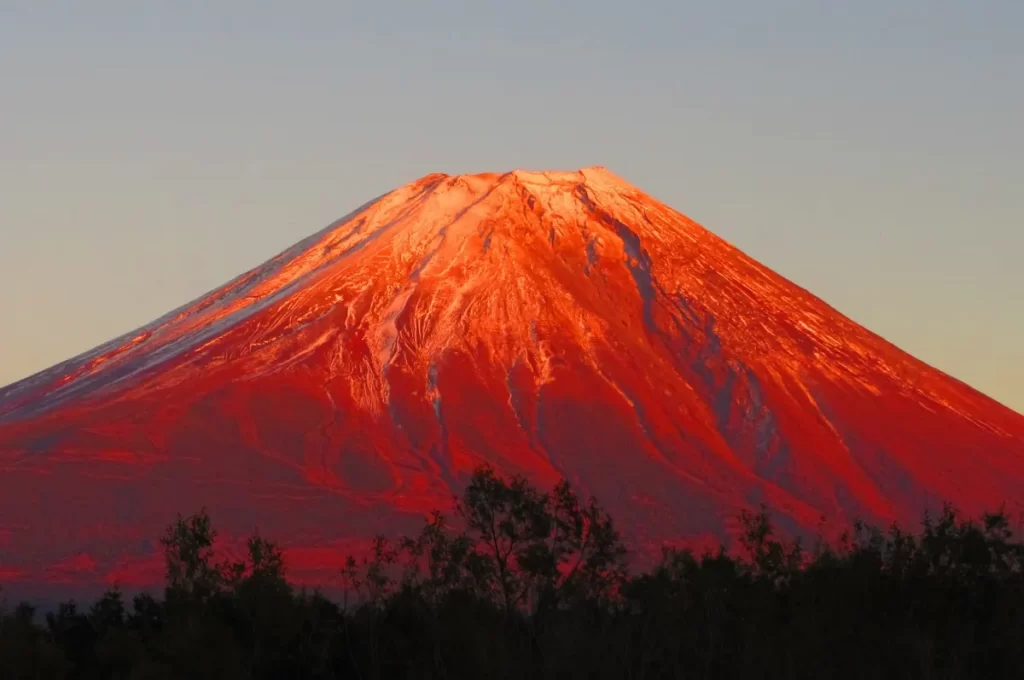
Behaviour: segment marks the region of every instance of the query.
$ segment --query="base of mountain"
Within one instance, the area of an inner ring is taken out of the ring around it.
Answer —
[[[143,593],[128,604],[116,589],[82,610],[72,601],[41,618],[28,603],[0,611],[0,676],[11,679],[332,678],[593,678],[1018,678],[1024,661],[1024,546],[1013,537],[1002,511],[969,522],[948,507],[936,518],[925,516],[921,532],[883,531],[858,524],[836,545],[777,541],[767,512],[744,513],[740,554],[666,552],[661,563],[647,573],[629,574],[625,550],[613,522],[594,500],[582,501],[564,481],[548,494],[537,491],[521,478],[503,479],[484,467],[475,473],[451,520],[435,512],[419,535],[394,542],[379,538],[370,554],[342,566],[350,595],[339,602],[290,586],[279,547],[257,535],[250,538],[248,559],[235,563],[214,561],[215,533],[205,512],[175,521],[162,538],[168,583],[162,600]]]

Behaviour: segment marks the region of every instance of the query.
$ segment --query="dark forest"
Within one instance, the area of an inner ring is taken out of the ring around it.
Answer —
[[[130,599],[115,589],[90,604],[67,602],[47,614],[6,600],[0,613],[0,677],[12,679],[346,678],[373,680],[388,678],[705,678],[1021,678],[1024,665],[1024,550],[1002,510],[969,520],[948,506],[913,531],[857,524],[835,544],[778,539],[766,509],[743,513],[740,545],[705,554],[667,550],[654,568],[631,574],[625,545],[612,519],[594,499],[582,499],[565,481],[546,493],[517,478],[503,478],[487,467],[475,472],[450,517],[435,511],[417,535],[396,540],[377,539],[372,550],[341,565],[348,595],[333,598],[290,585],[283,553],[276,543],[254,534],[243,562],[219,561],[213,548],[216,532],[206,511],[177,519],[162,536],[167,582],[160,597],[142,593]]]

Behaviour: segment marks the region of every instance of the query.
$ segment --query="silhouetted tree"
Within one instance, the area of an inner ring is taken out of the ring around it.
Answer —
[[[222,587],[226,576],[223,566],[213,562],[213,545],[217,534],[205,509],[187,518],[179,516],[173,524],[168,527],[161,541],[164,551],[166,569],[167,589],[186,598],[204,599],[213,595]]]

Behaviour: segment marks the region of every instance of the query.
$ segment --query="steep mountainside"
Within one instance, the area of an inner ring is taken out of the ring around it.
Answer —
[[[428,176],[384,195],[220,289],[136,331],[0,391],[0,580],[151,583],[161,578],[154,539],[175,514],[206,508],[230,538],[253,529],[286,542],[295,574],[320,581],[337,569],[340,554],[376,534],[408,531],[431,508],[446,506],[472,468],[485,461],[548,486],[563,474],[608,507],[640,554],[653,555],[664,540],[708,540],[731,535],[738,510],[765,502],[788,532],[840,526],[855,517],[912,524],[947,498],[967,512],[1024,505],[1024,417],[899,350],[681,215],[600,167],[577,172]]]

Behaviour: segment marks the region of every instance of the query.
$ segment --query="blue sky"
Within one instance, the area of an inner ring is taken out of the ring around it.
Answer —
[[[565,169],[601,164],[680,210],[891,341],[1020,411],[1024,411],[1024,222],[1021,212],[1024,160],[1024,3],[1015,1],[707,2],[411,2],[44,2],[14,0],[0,5],[0,383],[11,382],[135,327],[229,279],[382,192],[432,171],[456,173],[516,168]]]

